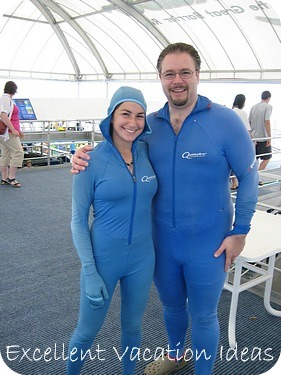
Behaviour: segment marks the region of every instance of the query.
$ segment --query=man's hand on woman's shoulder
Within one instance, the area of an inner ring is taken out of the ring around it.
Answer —
[[[73,174],[77,174],[81,171],[84,171],[88,164],[87,160],[91,159],[90,158],[90,156],[86,153],[88,152],[94,149],[92,148],[94,147],[87,145],[86,145],[82,147],[78,148],[72,158],[72,164],[71,173]]]

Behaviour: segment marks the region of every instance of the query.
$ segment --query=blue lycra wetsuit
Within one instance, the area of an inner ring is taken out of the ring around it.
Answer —
[[[91,162],[85,173],[74,176],[73,189],[73,209],[71,225],[74,243],[82,263],[81,282],[80,311],[78,324],[70,341],[68,354],[77,352],[69,358],[67,366],[67,375],[79,375],[83,362],[81,358],[91,346],[105,319],[116,284],[120,280],[122,306],[121,310],[122,342],[122,354],[128,346],[127,352],[123,359],[123,375],[130,375],[134,373],[135,361],[130,360],[130,353],[133,347],[139,347],[141,340],[141,329],[142,319],[152,282],[154,269],[155,257],[152,239],[151,216],[151,205],[152,199],[157,189],[157,179],[148,158],[147,146],[144,142],[134,141],[132,150],[134,163],[134,177],[129,171],[123,159],[111,141],[109,130],[101,127],[103,134],[107,140],[99,144],[91,153]],[[104,305],[97,309],[92,309],[85,292],[85,277],[83,269],[95,262],[96,267],[106,286],[109,296]],[[88,217],[91,204],[93,208],[93,224],[89,230]]]
[[[144,137],[149,146],[149,156],[157,176],[159,185],[153,206],[153,218],[156,258],[155,281],[164,309],[164,317],[169,339],[170,349],[179,351],[171,352],[171,356],[182,355],[184,350],[186,333],[190,314],[192,321],[192,338],[194,358],[204,350],[209,360],[204,360],[204,353],[195,363],[196,375],[210,375],[215,361],[219,337],[219,328],[217,316],[217,308],[226,275],[224,271],[225,255],[215,258],[214,254],[232,228],[233,218],[233,206],[230,195],[229,177],[232,169],[240,182],[236,202],[235,223],[231,234],[247,233],[257,200],[258,176],[253,145],[245,126],[233,111],[217,104],[212,103],[206,98],[199,95],[197,103],[191,114],[186,118],[179,133],[175,134],[170,123],[168,103],[160,111],[147,116],[153,133]]]

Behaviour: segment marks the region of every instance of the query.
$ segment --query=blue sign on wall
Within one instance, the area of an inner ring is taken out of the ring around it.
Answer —
[[[22,120],[37,120],[34,110],[30,101],[30,99],[13,99],[14,103],[16,104],[19,109],[19,119]]]

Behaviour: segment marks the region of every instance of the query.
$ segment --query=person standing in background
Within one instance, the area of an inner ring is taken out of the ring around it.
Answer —
[[[235,97],[232,108],[238,115],[241,119],[245,125],[251,137],[251,128],[249,123],[248,116],[247,112],[243,109],[245,105],[246,99],[245,95],[243,94],[239,94]]]
[[[268,91],[263,91],[261,97],[261,101],[253,106],[250,111],[249,116],[249,121],[251,128],[253,138],[271,138],[271,125],[270,120],[272,112],[272,107],[269,103],[272,94]],[[264,170],[267,166],[272,156],[271,139],[265,140],[256,140],[256,157],[262,160],[259,166],[259,170]],[[260,180],[259,185],[263,184]]]
[[[251,132],[251,128],[249,123],[248,116],[247,112],[243,109],[245,105],[246,99],[245,95],[243,94],[239,94],[235,97],[232,108],[237,114],[240,117],[249,133],[249,134],[252,138]],[[236,176],[235,176],[232,171],[231,176],[231,189],[235,191],[238,187],[238,181]]]
[[[71,153],[70,163],[72,160],[72,158],[75,153],[76,149],[76,145],[74,141],[72,141],[72,143],[70,145],[70,155]]]
[[[0,136],[0,140],[1,156],[0,160],[1,178],[1,185],[9,185],[18,188],[22,186],[16,179],[16,175],[17,169],[22,167],[24,157],[24,153],[20,138],[24,136],[20,128],[19,115],[19,109],[13,102],[12,98],[17,91],[17,86],[14,81],[9,81],[5,84],[4,93],[0,99],[1,118],[7,127],[7,128],[4,134]]]

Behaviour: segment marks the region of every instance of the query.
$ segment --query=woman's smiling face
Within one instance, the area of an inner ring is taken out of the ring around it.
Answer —
[[[124,102],[115,109],[112,118],[112,138],[114,143],[127,142],[133,142],[143,131],[145,124],[145,120],[146,114],[142,106],[134,102]]]

